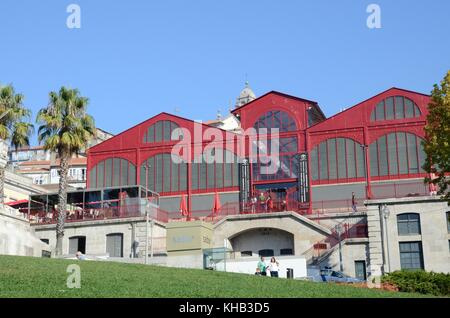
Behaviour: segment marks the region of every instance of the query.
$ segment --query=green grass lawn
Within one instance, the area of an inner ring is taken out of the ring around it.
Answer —
[[[200,270],[192,270],[119,263],[52,259],[8,256],[0,256],[0,298],[9,297],[167,297],[171,298],[188,297],[221,297],[225,298],[246,297],[252,298],[271,297],[421,297],[417,294],[395,293],[349,286],[265,277],[249,275]],[[79,265],[81,269],[81,289],[67,289],[66,282],[68,277],[67,266],[74,263]]]

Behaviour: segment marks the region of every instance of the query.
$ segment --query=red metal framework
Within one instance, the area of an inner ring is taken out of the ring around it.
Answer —
[[[360,145],[364,147],[365,173],[360,174],[359,169],[360,165],[356,164],[356,177],[349,173],[347,145],[345,155],[346,173],[329,180],[309,180],[309,188],[314,185],[347,183],[367,181],[367,197],[371,195],[374,180],[382,181],[386,180],[420,178],[424,176],[423,172],[412,173],[408,167],[408,174],[392,173],[376,176],[371,170],[371,164],[369,147],[382,137],[394,133],[412,133],[416,139],[416,146],[420,147],[418,138],[424,138],[423,128],[426,122],[427,106],[430,101],[430,96],[397,88],[391,88],[344,111],[326,119],[316,102],[276,92],[271,92],[231,112],[240,120],[242,130],[252,129],[263,115],[266,127],[269,119],[269,126],[284,128],[281,117],[285,115],[288,131],[279,132],[281,138],[297,138],[297,153],[305,152],[310,153],[323,142],[340,138],[350,139],[354,141],[354,148]],[[140,167],[149,158],[159,154],[170,153],[173,147],[178,141],[167,140],[164,136],[166,123],[170,123],[166,132],[171,132],[174,127],[185,129],[186,134],[183,134],[183,141],[192,143],[191,158],[195,157],[195,149],[203,149],[211,142],[210,138],[204,138],[199,144],[188,138],[190,133],[193,137],[196,132],[195,123],[187,119],[165,113],[162,113],[88,150],[88,171],[89,175],[98,163],[109,158],[121,158],[127,160],[136,167],[136,184],[144,184],[141,178]],[[166,195],[187,195],[188,210],[191,210],[191,197],[193,193],[210,193],[240,190],[232,175],[232,186],[217,184],[204,188],[193,185],[192,180],[193,172],[197,171],[198,183],[202,180],[200,176],[200,164],[187,164],[187,188],[171,191]],[[236,144],[230,148],[225,140],[231,140],[237,136],[231,132],[219,131],[223,141],[216,142],[224,149],[228,149],[234,153],[238,153]],[[286,182],[281,175],[267,180],[253,178],[251,186],[264,183]],[[156,127],[161,127],[161,142],[157,142],[148,132],[152,126],[154,136]],[[371,120],[371,115],[382,102],[384,117],[374,115],[375,121]],[[400,96],[403,101],[403,117],[395,103]],[[406,101],[411,101],[413,107],[413,116],[408,115]],[[225,166],[221,166],[218,172],[214,166],[214,177],[218,174],[226,175]],[[393,100],[393,118],[391,118],[390,108],[386,106],[386,100]],[[311,164],[311,155],[309,161],[310,176],[315,175],[315,166]],[[312,205],[307,209],[311,214],[315,201],[311,196]],[[398,166],[400,166],[398,144],[396,150]],[[274,114],[287,114],[280,116],[281,124]],[[342,161],[336,151],[336,162]],[[250,153],[247,148],[242,156],[246,156]],[[289,170],[296,168],[289,162]],[[205,129],[210,126],[200,125]],[[379,149],[377,145],[377,157]]]

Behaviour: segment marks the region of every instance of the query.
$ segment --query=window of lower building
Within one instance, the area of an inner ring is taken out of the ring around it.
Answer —
[[[401,269],[409,270],[413,270],[424,269],[423,257],[422,246],[422,242],[399,242],[400,253],[400,257]]]
[[[280,255],[293,255],[293,250],[290,248],[284,248],[286,249],[281,249],[280,251]]]
[[[74,255],[79,251],[80,252],[84,254],[86,253],[86,237],[84,236],[76,236],[74,237],[70,237],[69,240],[69,254]]]
[[[39,239],[44,243],[49,244],[49,239]]]
[[[123,257],[123,234],[121,233],[114,233],[112,234],[108,234],[106,237],[106,253],[108,253],[110,257]]]
[[[251,257],[252,255],[252,251],[242,251],[241,253],[241,257]]]
[[[264,250],[259,250],[258,254],[260,255],[258,256],[265,257],[270,257],[274,256],[274,250],[270,249],[262,249]]]
[[[398,232],[399,235],[414,235],[421,234],[420,219],[420,215],[417,213],[404,213],[406,214],[401,214],[397,216],[397,220]]]

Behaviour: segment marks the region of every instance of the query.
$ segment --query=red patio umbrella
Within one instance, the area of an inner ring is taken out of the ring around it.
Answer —
[[[181,215],[185,217],[188,216],[188,211],[186,201],[185,195],[183,195],[181,196],[180,205],[180,211]]]
[[[221,207],[220,198],[219,199],[219,194],[216,192],[215,194],[213,206],[213,215],[217,215]]]

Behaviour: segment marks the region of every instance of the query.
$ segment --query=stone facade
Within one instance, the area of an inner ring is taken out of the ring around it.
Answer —
[[[86,237],[85,254],[92,255],[107,255],[106,243],[107,235],[112,234],[123,234],[123,258],[131,258],[134,256],[132,247],[134,241],[138,241],[137,256],[142,258],[145,253],[146,235],[146,224],[145,217],[138,217],[134,218],[103,220],[65,223],[65,233],[63,241],[63,254],[69,255],[69,239],[72,237]],[[158,254],[165,253],[166,249],[166,233],[165,224],[157,222],[155,222],[153,228],[153,253]],[[49,241],[50,249],[54,250],[56,243],[56,233],[55,224],[50,225],[35,225],[34,228],[38,237]],[[151,244],[151,223],[148,230],[149,239],[149,244]],[[151,246],[149,246],[149,254],[151,250]]]
[[[366,201],[368,218],[369,244],[369,253],[371,265],[375,267],[381,268],[383,272],[390,272],[402,269],[400,253],[400,243],[409,242],[420,242],[422,247],[422,253],[423,269],[430,271],[450,273],[450,235],[447,222],[447,213],[450,209],[447,203],[440,200],[436,197],[412,197],[408,198],[375,200]],[[416,234],[406,234],[400,233],[398,226],[398,216],[408,213],[419,214],[420,233]]]
[[[47,244],[43,243],[37,236],[27,220],[23,218],[22,214],[11,208],[5,206],[0,209],[0,255],[8,255],[31,256],[39,257],[44,256],[49,256],[50,248]]]

